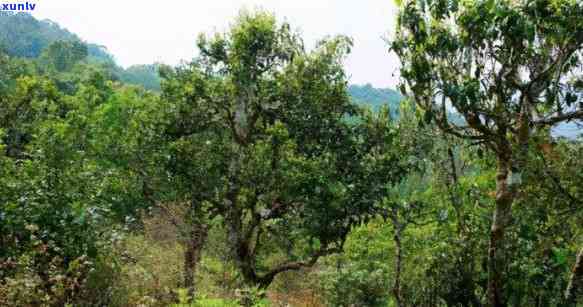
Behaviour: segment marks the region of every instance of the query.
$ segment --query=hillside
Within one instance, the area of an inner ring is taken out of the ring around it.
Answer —
[[[403,97],[402,98],[401,94],[394,90],[389,88],[376,88],[369,84],[364,85],[350,85],[348,90],[354,102],[361,104],[366,104],[371,106],[375,110],[379,110],[383,105],[388,105],[389,109],[394,112],[398,111],[399,105]]]
[[[61,27],[55,22],[48,20],[38,20],[29,14],[23,13],[0,12],[0,44],[0,48],[9,55],[14,57],[37,58],[47,46],[56,41],[83,41],[76,35]],[[112,55],[108,53],[106,47],[90,43],[86,43],[90,57],[102,61],[113,61]]]
[[[77,35],[63,28],[57,23],[50,20],[38,20],[29,14],[23,13],[0,12],[0,50],[12,57],[23,58],[39,58],[44,50],[52,44],[59,41],[81,42],[87,46],[87,61],[94,62],[102,64],[109,69],[112,74],[122,81],[129,84],[141,85],[148,90],[160,90],[156,64],[142,65],[137,65],[129,67],[125,69],[121,67],[116,63],[113,55],[109,53],[106,47],[101,45],[85,42]]]

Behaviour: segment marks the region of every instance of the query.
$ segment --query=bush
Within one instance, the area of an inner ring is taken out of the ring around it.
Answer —
[[[29,243],[20,255],[6,258],[0,260],[0,306],[111,306],[116,296],[113,282],[119,278],[116,262],[112,261],[111,249],[106,247],[101,248],[97,256],[80,255],[72,259],[65,253],[60,253],[63,249],[53,241],[41,241],[38,235],[41,230],[36,226],[30,225],[26,228],[31,232]]]
[[[121,266],[119,268],[119,279],[115,282],[117,306],[167,306],[176,301],[176,294],[174,290],[181,287],[182,269],[182,248],[177,244],[160,244],[141,235],[131,235],[124,239],[117,249],[116,254]]]
[[[322,282],[322,292],[329,306],[387,306],[389,299],[390,280],[391,270],[390,271],[392,245],[389,227],[381,222],[372,222],[353,231],[346,242],[345,253],[328,259],[327,265],[320,273],[319,278]]]

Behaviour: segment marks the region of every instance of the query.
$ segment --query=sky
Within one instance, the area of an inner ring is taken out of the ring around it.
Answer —
[[[85,41],[106,46],[115,57],[119,64],[125,67],[135,64],[144,64],[158,62],[174,65],[183,60],[190,60],[196,55],[195,40],[200,32],[209,33],[226,30],[241,8],[253,9],[260,8],[275,13],[278,19],[287,21],[302,33],[307,46],[313,46],[316,41],[329,35],[344,34],[353,38],[355,45],[345,65],[352,84],[361,84],[370,83],[377,87],[395,87],[397,83],[399,62],[395,55],[391,55],[383,38],[389,38],[395,26],[396,10],[393,0],[228,0],[142,0],[138,1],[110,0],[89,1],[69,0],[31,0],[38,4],[33,16],[42,19],[49,19],[81,37]]]

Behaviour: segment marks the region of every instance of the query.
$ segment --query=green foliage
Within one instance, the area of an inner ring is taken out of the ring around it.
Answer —
[[[150,237],[151,233],[147,231],[145,235],[135,235],[127,236],[118,242],[114,260],[119,263],[117,280],[113,281],[111,285],[113,289],[112,301],[108,304],[116,306],[136,306],[142,304],[146,306],[167,306],[174,302],[176,297],[174,290],[181,288],[181,277],[182,263],[181,259],[182,251],[180,245],[154,240]],[[160,228],[152,230],[160,231]]]
[[[344,255],[329,259],[325,268],[318,277],[323,282],[322,288],[328,305],[333,306],[387,306],[390,294],[390,279],[392,269],[390,263],[390,255],[394,247],[390,239],[391,237],[390,229],[380,221],[376,221],[353,230],[346,244]]]
[[[87,46],[81,42],[75,41],[70,42],[62,41],[58,41],[51,44],[45,49],[41,55],[41,61],[45,62],[47,66],[60,72],[69,71],[78,63],[83,60],[85,60],[88,55]]]
[[[95,271],[115,228],[109,221],[110,206],[102,197],[106,170],[97,168],[97,164],[92,155],[92,139],[88,132],[90,113],[100,104],[108,99],[111,83],[105,82],[101,75],[93,75],[76,81],[73,93],[60,92],[52,77],[43,75],[36,69],[18,70],[11,68],[11,63],[21,63],[8,61],[1,68],[9,72],[7,79],[8,89],[0,95],[2,114],[0,125],[2,131],[0,160],[2,180],[0,180],[0,240],[2,244],[0,251],[1,262],[7,266],[2,271],[2,285],[9,281],[9,291],[17,291],[8,298],[17,300],[9,304],[42,304],[50,306],[61,306],[67,303],[81,303],[86,294],[86,301],[100,298],[89,295],[84,291],[92,291],[89,282],[90,273]],[[18,291],[27,291],[24,286],[38,294],[27,298],[20,295]]]
[[[547,293],[538,295],[522,292],[531,272],[530,265],[519,265],[522,259],[535,257],[533,249],[528,257],[521,253],[530,250],[521,244],[530,240],[528,233],[535,230],[522,231],[525,225],[533,225],[529,215],[512,207],[523,205],[525,191],[536,185],[528,174],[536,163],[532,158],[550,138],[546,130],[558,124],[583,118],[583,106],[580,102],[581,91],[574,85],[579,78],[583,41],[583,24],[578,16],[583,12],[583,5],[577,1],[402,1],[395,38],[391,43],[391,48],[401,59],[402,88],[424,111],[425,123],[434,123],[445,133],[480,144],[496,156],[495,199],[487,261],[487,300],[489,305],[496,306],[532,304],[559,304],[560,300],[550,302],[549,289],[557,286],[554,281],[546,280]],[[448,118],[451,107],[464,118],[463,122],[455,122]],[[544,260],[543,265],[553,277],[561,271]],[[545,210],[539,218],[545,219],[553,215],[551,211]],[[529,212],[536,211],[529,205]],[[563,189],[559,183],[556,188]]]
[[[190,299],[188,296],[188,291],[185,289],[177,290],[179,303],[170,305],[173,307],[235,307],[242,306],[240,303],[234,300],[212,299],[200,299],[193,303],[189,303]],[[253,307],[258,306],[256,307],[262,306],[254,303]]]
[[[518,125],[517,119],[524,105],[521,101],[527,97],[525,89],[528,88],[528,102],[532,112],[537,112],[541,119],[529,119],[537,127],[557,124],[563,121],[582,117],[576,102],[579,91],[573,85],[577,79],[575,72],[580,66],[582,24],[577,16],[583,9],[580,4],[572,1],[536,1],[532,2],[500,1],[435,2],[409,1],[402,5],[396,38],[391,42],[391,48],[403,61],[401,73],[404,80],[403,89],[415,97],[416,101],[425,109],[429,117],[449,132],[465,135],[468,127],[474,130],[475,138],[487,138],[488,131],[495,133],[507,126]],[[446,103],[465,118],[465,125],[451,125],[447,120]],[[570,111],[568,117],[556,116],[564,111]],[[511,138],[516,138],[515,132],[511,132]]]
[[[140,85],[149,90],[156,91],[160,91],[161,88],[160,85],[161,80],[158,72],[160,65],[156,64],[152,64],[148,65],[134,65],[129,67],[123,71],[120,75],[120,80],[124,82],[129,84]]]
[[[566,71],[579,72],[581,51],[570,49],[580,38],[580,4],[568,1],[403,1],[396,38],[391,45],[403,60],[406,100],[392,90],[348,85],[342,62],[352,49],[352,40],[342,36],[326,38],[309,51],[293,27],[262,11],[242,12],[227,32],[198,37],[199,55],[190,63],[174,67],[153,64],[121,69],[103,47],[84,43],[55,24],[23,14],[0,13],[0,267],[0,306],[265,306],[272,305],[313,306],[482,306],[487,300],[491,212],[505,193],[497,189],[509,181],[513,193],[512,226],[506,229],[507,242],[499,254],[507,260],[503,271],[505,301],[512,306],[561,306],[582,235],[582,174],[583,148],[580,140],[553,139],[549,130],[556,122],[578,118],[581,81],[577,74],[561,75]],[[561,71],[545,64],[568,49],[572,54],[561,58]],[[526,76],[540,73],[541,66],[554,73],[540,74],[541,82]],[[511,166],[506,181],[495,182],[504,176],[505,163]],[[499,61],[491,66],[483,61]]]
[[[175,139],[172,147],[190,150],[173,158],[173,172],[186,183],[199,182],[196,189],[189,192],[192,198],[210,205],[209,210],[223,217],[228,235],[236,241],[230,242],[234,259],[247,283],[267,287],[279,272],[310,265],[322,255],[339,249],[351,225],[359,223],[371,211],[370,204],[358,201],[359,184],[357,174],[359,152],[353,136],[354,130],[343,118],[355,113],[356,107],[350,103],[346,88],[346,82],[341,63],[351,46],[351,41],[342,36],[323,41],[311,52],[306,52],[300,39],[287,24],[278,24],[272,15],[262,12],[251,13],[243,12],[229,32],[211,37],[201,36],[198,43],[201,56],[188,66],[163,71],[163,97],[171,104],[172,118],[166,134]],[[283,264],[275,266],[263,261],[264,253],[270,254],[276,251],[284,252]],[[208,167],[206,171],[197,171],[201,167]]]
[[[23,13],[0,12],[0,27],[2,31],[0,34],[0,44],[8,55],[15,57],[36,58],[40,56],[44,49],[54,42],[61,41],[81,43],[81,40],[74,34],[62,28],[54,22],[47,20],[39,21],[29,14]],[[111,60],[111,56],[103,47],[91,44],[88,44],[88,52],[91,57],[105,61]]]
[[[44,65],[61,72],[71,70],[75,64],[83,61],[102,66],[117,79],[129,84],[142,86],[147,90],[160,91],[160,79],[158,73],[159,64],[141,65],[135,65],[125,69],[116,65],[113,57],[104,46],[84,42],[76,35],[60,27],[57,23],[47,20],[40,21],[28,14],[22,13],[0,12],[0,28],[4,29],[0,35],[0,52],[16,58],[39,58]]]

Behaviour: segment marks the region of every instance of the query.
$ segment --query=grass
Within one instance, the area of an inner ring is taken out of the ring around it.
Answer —
[[[217,299],[200,299],[202,300],[198,300],[196,303],[190,304],[176,304],[170,306],[174,307],[237,307],[239,306],[237,302],[231,300]]]

